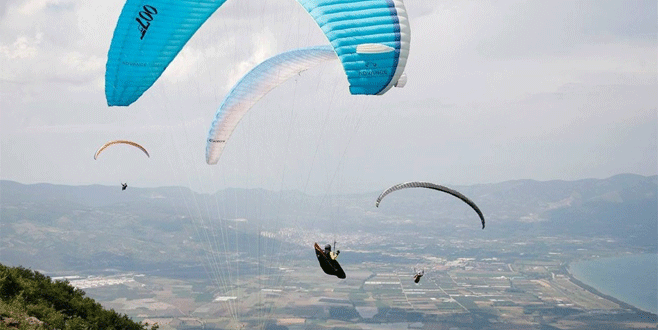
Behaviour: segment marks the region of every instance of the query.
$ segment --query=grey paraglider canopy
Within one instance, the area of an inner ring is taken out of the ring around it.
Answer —
[[[376,202],[376,207],[378,207],[381,201],[384,197],[390,193],[401,189],[410,188],[426,188],[441,191],[447,193],[460,199],[466,203],[474,209],[478,215],[481,220],[483,230],[485,227],[485,220],[483,215],[481,211],[477,205],[472,201],[468,198],[462,194],[454,190],[444,186],[428,182],[419,182],[407,182],[395,185],[390,187],[380,194]]]

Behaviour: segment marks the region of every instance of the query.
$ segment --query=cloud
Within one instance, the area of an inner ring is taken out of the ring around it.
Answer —
[[[559,6],[553,3],[541,2],[510,1],[498,3],[493,6],[484,4],[474,8],[471,14],[481,20],[480,29],[477,30],[479,37],[475,46],[480,56],[497,59],[497,58],[520,59],[541,56],[561,56],[569,54],[584,44],[610,43],[627,42],[637,40],[652,40],[651,34],[655,35],[658,27],[656,21],[656,2],[647,1],[643,2],[639,1],[627,6],[620,2],[609,2],[598,4],[585,1],[575,1],[561,2]]]
[[[47,82],[53,82],[66,83],[74,85],[87,84],[91,82],[103,73],[105,60],[95,54],[82,53],[78,51],[65,51],[64,49],[54,52],[46,50],[42,47],[43,34],[39,33],[35,37],[31,38],[21,36],[10,46],[0,45],[0,52],[4,63],[13,63],[4,67],[0,72],[0,79],[21,83],[22,86],[31,85],[37,85]]]
[[[64,1],[52,0],[26,0],[22,4],[18,6],[18,13],[23,14],[21,15],[29,16],[37,14],[43,11],[50,5],[58,5]]]
[[[86,30],[77,24],[77,17],[85,12],[84,6],[77,6],[75,1],[45,0],[31,0],[33,1],[10,2],[7,9],[10,13],[0,24],[5,32],[0,39],[0,54],[2,61],[11,65],[3,65],[2,74],[2,79],[20,82],[25,89],[27,84],[36,86],[45,82],[69,83],[74,85],[87,84],[95,80],[97,76],[102,75],[102,54],[95,53],[92,46],[94,36],[85,36]]]
[[[36,57],[38,51],[38,47],[41,42],[43,38],[43,33],[36,33],[35,37],[21,36],[17,37],[15,42],[10,45],[0,45],[0,53],[2,53],[7,61],[9,60],[18,59],[32,58]]]
[[[107,133],[117,132],[117,123],[97,124],[91,124],[53,125],[48,124],[35,118],[36,120],[29,123],[19,130],[10,131],[11,133],[40,134],[40,133],[55,134],[88,133],[98,133],[102,132]],[[121,129],[127,131],[138,131],[142,133],[158,133],[176,131],[182,132],[186,127],[198,127],[207,123],[199,118],[192,118],[192,119],[184,121],[167,124],[154,124],[126,121],[121,125]]]
[[[276,40],[271,32],[267,30],[264,33],[255,35],[251,37],[251,44],[249,48],[252,50],[250,56],[244,60],[240,61],[231,68],[227,81],[227,91],[245,74],[253,68],[268,58],[272,56],[276,55]]]

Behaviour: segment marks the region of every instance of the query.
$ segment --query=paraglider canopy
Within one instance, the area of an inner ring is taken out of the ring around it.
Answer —
[[[416,182],[407,182],[395,185],[388,188],[382,192],[376,201],[376,207],[379,207],[380,203],[384,197],[392,192],[402,189],[411,188],[426,188],[435,190],[447,193],[460,199],[466,203],[473,208],[478,215],[481,221],[482,229],[486,228],[485,227],[485,220],[483,215],[480,209],[475,203],[465,196],[457,191],[444,186],[428,182],[414,181]]]
[[[208,134],[206,148],[206,162],[211,165],[217,164],[225,146],[236,127],[245,114],[266,94],[290,78],[306,70],[324,62],[337,59],[336,55],[330,45],[322,46],[308,47],[290,50],[271,57],[254,67],[240,79],[226,96],[216,113]]]
[[[142,146],[134,142],[125,140],[115,140],[106,143],[99,148],[95,153],[94,156],[95,161],[101,153],[107,148],[114,145],[119,144],[124,144],[132,146],[137,148],[141,150],[146,156],[150,158],[150,156],[147,150]]]

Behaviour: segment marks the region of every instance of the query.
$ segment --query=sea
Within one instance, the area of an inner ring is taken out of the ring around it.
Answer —
[[[569,267],[572,274],[579,280],[603,293],[648,312],[658,314],[658,254],[639,254],[614,257],[599,258],[572,263]]]

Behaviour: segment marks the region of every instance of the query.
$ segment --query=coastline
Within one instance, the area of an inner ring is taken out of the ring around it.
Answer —
[[[614,303],[619,305],[623,309],[627,309],[639,314],[647,314],[647,317],[651,317],[654,319],[658,318],[657,314],[645,310],[620,300],[614,297],[603,293],[599,291],[595,288],[577,279],[571,272],[569,266],[571,262],[563,266],[564,273],[568,276],[570,281],[587,291],[602,298],[610,301]]]

